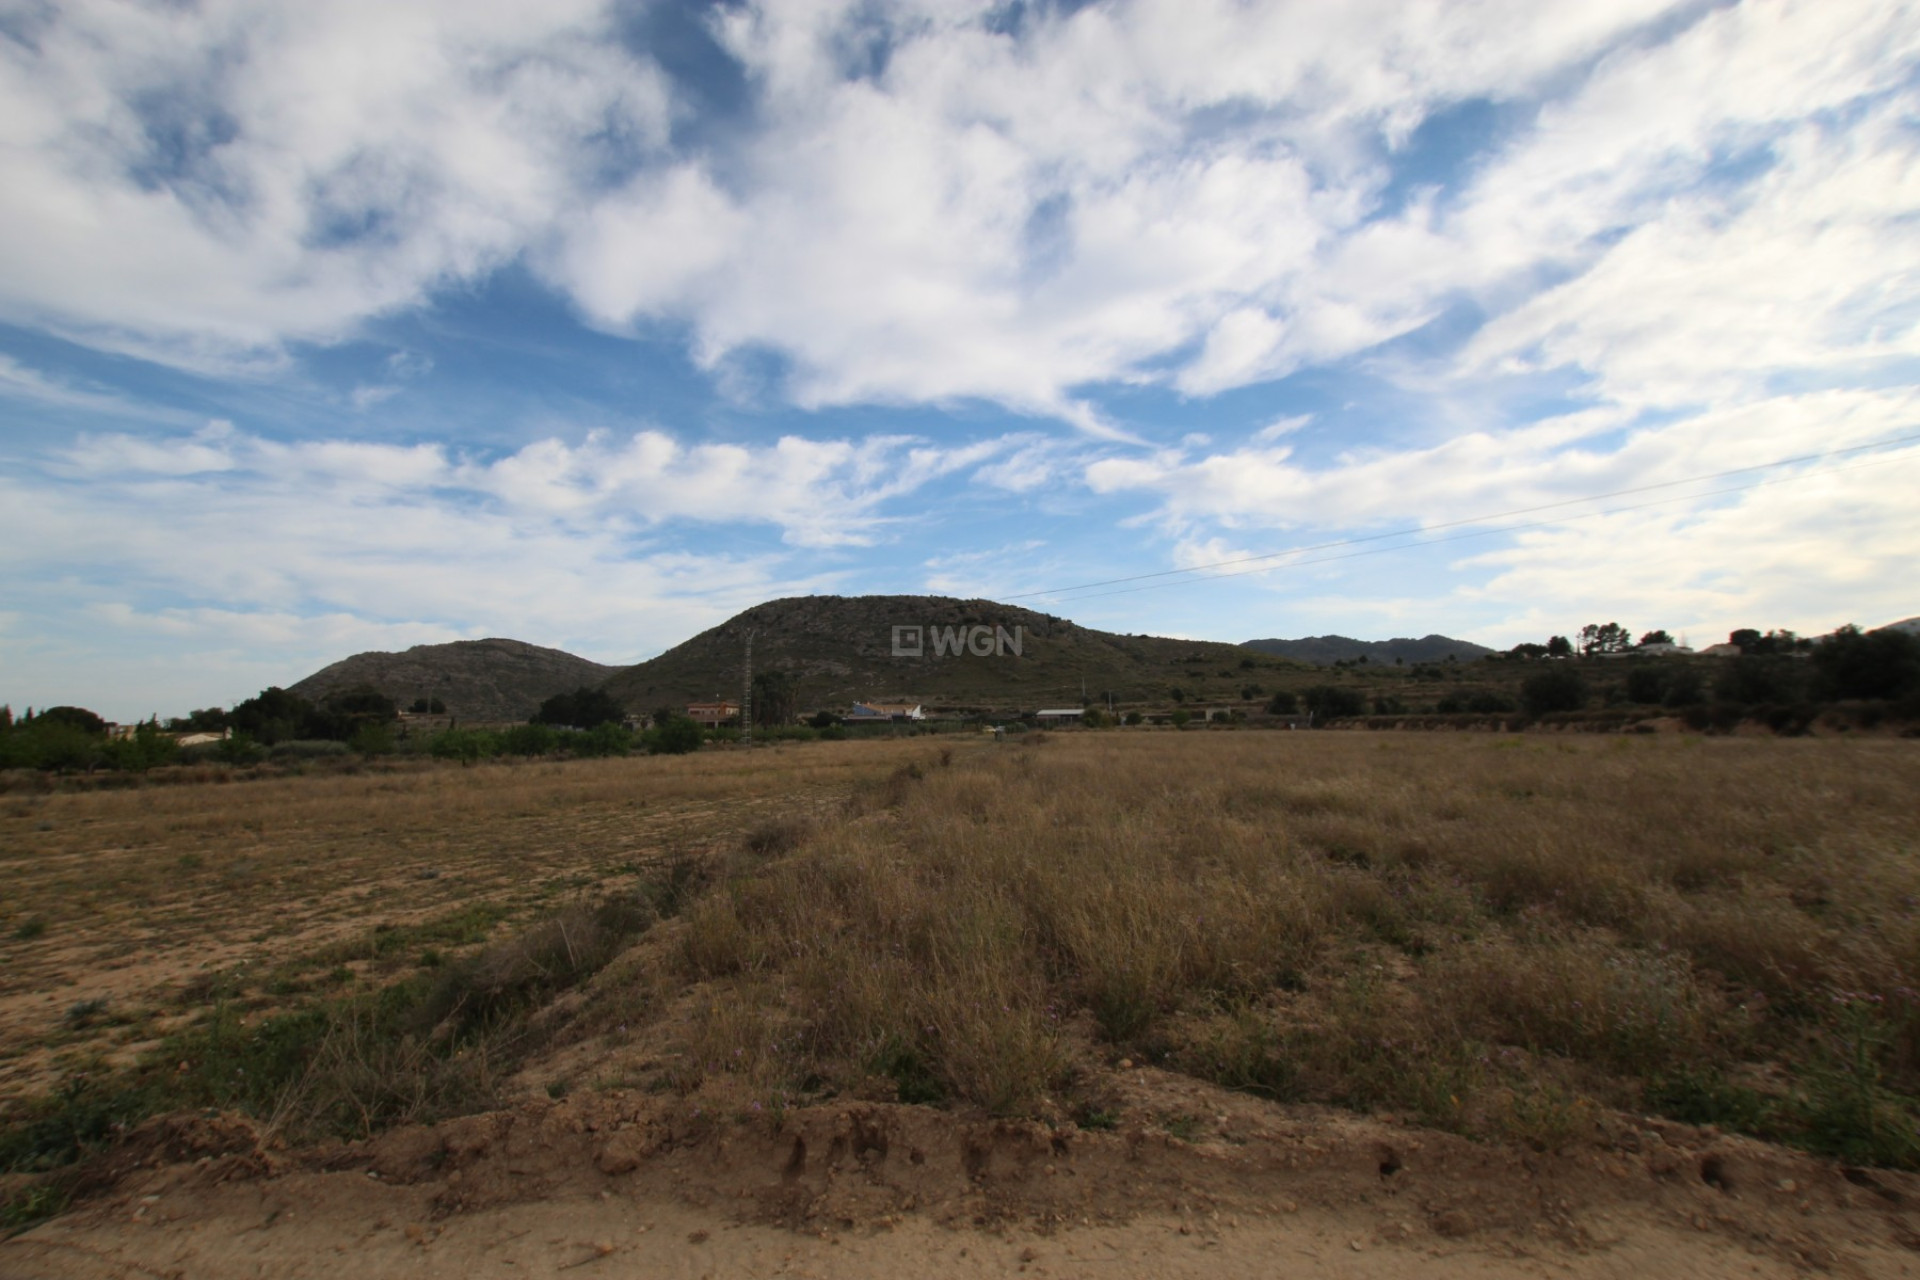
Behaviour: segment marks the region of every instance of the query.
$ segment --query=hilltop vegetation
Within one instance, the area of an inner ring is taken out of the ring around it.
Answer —
[[[1338,635],[1329,635],[1296,639],[1257,639],[1244,642],[1242,647],[1258,652],[1322,666],[1342,661],[1351,662],[1364,658],[1373,663],[1411,663],[1444,661],[1450,658],[1459,661],[1478,659],[1495,651],[1485,646],[1436,634],[1430,634],[1419,639],[1399,638],[1383,641],[1364,641]]]
[[[403,655],[363,653],[285,689],[271,688],[229,709],[211,708],[108,736],[103,720],[84,707],[53,708],[14,726],[0,712],[0,768],[147,770],[180,759],[170,732],[207,731],[231,736],[188,752],[231,764],[422,751],[467,763],[494,756],[603,755],[698,747],[688,727],[668,725],[688,703],[732,692],[742,674],[749,631],[754,635],[754,730],[797,737],[841,732],[837,721],[854,701],[916,702],[946,726],[1017,722],[1041,708],[1083,710],[1088,724],[1359,725],[1417,728],[1475,725],[1515,729],[1537,722],[1611,730],[1677,719],[1696,731],[1726,732],[1753,723],[1784,734],[1920,722],[1920,635],[1907,623],[1867,632],[1849,626],[1816,640],[1784,631],[1736,630],[1723,657],[1680,652],[1663,629],[1639,636],[1612,621],[1472,659],[1409,660],[1400,649],[1461,647],[1445,637],[1377,643],[1391,662],[1365,652],[1315,665],[1227,644],[1101,632],[1029,610],[943,597],[813,597],[769,601],[645,663],[617,670],[508,640],[419,647]],[[372,683],[340,684],[353,670],[392,674],[403,668],[416,685],[448,690],[402,701]],[[524,707],[524,714],[490,722],[461,717],[459,707]],[[1323,660],[1336,636],[1289,643]],[[641,716],[654,724],[638,734],[621,725]]]
[[[439,702],[447,713],[462,721],[526,721],[546,698],[584,686],[599,687],[618,670],[565,652],[508,639],[495,639],[415,646],[403,652],[365,652],[334,663],[290,686],[287,691],[316,704],[343,690],[370,687],[404,708],[421,699]]]
[[[915,700],[937,705],[1007,712],[1081,705],[1082,699],[1128,703],[1165,699],[1168,687],[1206,682],[1223,691],[1255,666],[1290,666],[1230,644],[1110,633],[1080,626],[1066,619],[989,601],[926,596],[808,596],[773,601],[754,607],[647,662],[622,670],[604,686],[630,707],[737,695],[748,630],[754,632],[755,670],[782,672],[790,682],[796,709],[845,708],[855,700]],[[919,656],[900,657],[893,654],[894,627],[921,627]],[[977,627],[982,640],[967,644]]]

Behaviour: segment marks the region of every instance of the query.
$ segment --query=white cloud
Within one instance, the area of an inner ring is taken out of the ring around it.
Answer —
[[[600,0],[480,7],[435,0],[285,6],[237,0],[180,9],[84,0],[36,18],[31,39],[3,45],[0,146],[10,179],[0,200],[0,316],[187,362],[272,360],[285,339],[337,339],[363,320],[524,255],[607,328],[667,317],[687,322],[709,369],[740,349],[773,348],[792,360],[791,394],[803,405],[980,398],[1115,433],[1075,389],[1098,381],[1169,378],[1198,395],[1366,347],[1424,320],[1435,294],[1349,267],[1338,288],[1314,283],[1353,241],[1376,258],[1395,232],[1361,227],[1387,178],[1391,152],[1432,109],[1470,96],[1525,96],[1672,6],[1672,0],[1554,8],[1509,1],[1319,5],[1139,0],[1029,18],[1018,33],[989,29],[992,6],[772,2],[716,11],[713,21],[759,94],[754,128],[706,153],[673,153],[666,130],[673,108],[658,70],[621,53]],[[885,65],[866,69],[852,52],[878,43]],[[1417,258],[1426,242],[1415,228],[1399,254]],[[1146,366],[1191,349],[1185,369]]]
[[[350,613],[310,614],[213,608],[169,608],[147,611],[123,601],[105,601],[91,607],[86,613],[112,628],[130,632],[198,642],[201,646],[228,645],[254,651],[270,650],[340,654],[376,649],[389,650],[481,637],[472,627],[464,630],[436,623],[376,621]]]
[[[1826,391],[1774,398],[1628,429],[1617,412],[1597,410],[1511,432],[1464,434],[1427,449],[1362,451],[1320,466],[1302,465],[1284,448],[1249,447],[1193,457],[1174,450],[1149,458],[1102,459],[1086,470],[1089,487],[1104,493],[1145,492],[1158,498],[1153,518],[1173,539],[1172,563],[1190,568],[1327,540],[1323,532],[1289,539],[1286,530],[1434,529],[1511,511],[1547,507],[1531,515],[1443,530],[1440,537],[1473,539],[1429,580],[1432,610],[1498,611],[1501,602],[1525,602],[1497,626],[1517,640],[1535,623],[1561,631],[1581,611],[1632,614],[1669,629],[1765,624],[1826,630],[1851,610],[1896,617],[1912,608],[1908,564],[1920,546],[1920,526],[1909,497],[1920,477],[1920,447],[1911,446],[1588,501],[1584,499],[1903,437],[1920,411],[1920,391]],[[1247,553],[1206,530],[1271,530],[1272,542]],[[1302,572],[1287,559],[1276,572],[1246,582],[1295,590]],[[1416,549],[1392,554],[1431,561],[1433,553]],[[1487,535],[1495,549],[1472,554]],[[1358,582],[1351,565],[1332,570]],[[1355,586],[1356,608],[1368,588]]]
[[[620,55],[600,0],[561,0],[536,7],[427,0],[352,0],[295,7],[250,0],[167,7],[128,0],[81,0],[19,19],[30,28],[24,39],[0,41],[0,160],[9,176],[0,200],[0,314],[17,323],[45,324],[95,343],[192,363],[270,360],[284,339],[337,339],[371,314],[414,303],[436,285],[495,267],[546,234],[592,185],[595,166],[660,147],[668,111],[660,75]]]
[[[70,682],[77,655],[94,651],[96,699],[185,691],[202,700],[236,675],[284,683],[353,649],[500,634],[579,651],[603,661],[633,661],[768,597],[833,587],[841,570],[796,569],[789,553],[687,549],[676,536],[685,525],[778,527],[792,547],[833,548],[879,537],[891,504],[1003,450],[998,440],[943,450],[903,436],[853,442],[788,438],[766,446],[686,445],[660,431],[539,442],[497,459],[462,457],[437,444],[400,445],[338,440],[280,442],[215,423],[194,434],[158,439],[116,434],[88,436],[50,461],[15,460],[0,478],[0,571],[21,593],[57,581],[59,603],[34,636],[9,635],[4,665],[14,679],[57,691]],[[159,645],[189,677],[141,667],[136,644],[103,640],[106,631]]]
[[[1036,561],[1034,553],[1044,550],[1049,544],[1043,539],[1024,539],[984,549],[952,552],[924,560],[923,589],[929,592],[963,598],[1001,599],[1029,583],[1028,577]]]
[[[727,24],[732,45],[766,89],[770,126],[737,161],[724,217],[708,214],[685,267],[666,238],[637,231],[586,259],[615,278],[573,267],[557,276],[586,298],[625,298],[633,318],[664,310],[690,321],[707,364],[743,347],[773,347],[795,360],[793,394],[806,405],[987,395],[1017,409],[1110,427],[1074,399],[1074,388],[1103,381],[1162,380],[1199,397],[1360,352],[1426,324],[1464,297],[1501,312],[1555,278],[1575,283],[1491,329],[1466,370],[1477,377],[1564,362],[1601,376],[1610,319],[1678,366],[1727,355],[1671,342],[1675,309],[1711,294],[1694,328],[1706,334],[1724,312],[1766,322],[1751,300],[1784,273],[1835,290],[1877,283],[1878,316],[1906,315],[1911,198],[1902,130],[1920,27],[1912,12],[1881,6],[1758,2],[1707,13],[1669,39],[1614,43],[1668,6],[1342,5],[1127,4],[1091,7],[1007,39],[941,6],[894,18],[884,72],[849,78],[844,59],[862,18],[845,5],[746,7]],[[1431,110],[1465,98],[1523,99],[1567,79],[1462,190],[1417,192],[1396,216],[1369,221],[1387,184],[1392,151]],[[1758,183],[1736,164],[1774,147],[1783,172]],[[1697,267],[1693,291],[1661,290],[1662,267]],[[1810,320],[1746,356],[1755,368],[1817,322]],[[1895,246],[1898,280],[1875,281],[1873,252]],[[1594,318],[1589,342],[1561,332],[1567,316]],[[1851,121],[1865,103],[1886,126]],[[718,198],[703,181],[694,207]],[[1579,63],[1607,54],[1585,79]]]
[[[21,17],[26,35],[0,43],[0,319],[180,362],[271,369],[290,341],[339,339],[372,318],[520,260],[609,332],[685,333],[694,359],[720,381],[771,351],[798,404],[993,402],[1109,437],[1099,443],[1022,434],[946,447],[896,436],[696,444],[659,430],[538,441],[503,456],[470,457],[454,445],[275,440],[216,426],[182,438],[93,435],[34,483],[3,479],[0,560],[60,573],[127,565],[205,605],[261,618],[340,614],[377,626],[461,626],[474,616],[580,617],[581,635],[621,634],[638,602],[769,585],[777,560],[672,553],[673,530],[760,524],[797,549],[885,542],[901,500],[963,471],[1004,496],[1136,499],[1183,564],[1292,530],[1444,521],[1877,438],[1911,423],[1920,293],[1919,9],[1854,0],[1542,5],[1521,0],[1371,0],[1349,4],[1118,0],[991,27],[986,4],[765,0],[711,11],[755,98],[746,113],[679,150],[663,74],[621,51],[601,0],[544,5],[213,0],[193,6],[78,0]],[[1882,579],[1898,555],[1920,555],[1887,470],[1831,476],[1880,527],[1759,490],[1729,505],[1792,546],[1739,561],[1723,506],[1696,504],[1606,524],[1628,568],[1588,574],[1586,527],[1525,538],[1460,566],[1548,610],[1553,576],[1672,609],[1690,582],[1732,610],[1761,608],[1822,562],[1891,617],[1913,612]],[[1277,420],[1233,448],[1192,433],[1175,449],[1131,448],[1102,391],[1146,383],[1196,398],[1371,351],[1366,370],[1407,394],[1396,445],[1339,440],[1346,414]],[[1505,105],[1499,133],[1418,190],[1395,178],[1423,120],[1482,98]],[[98,409],[94,396],[0,356],[0,392],[15,400]],[[406,352],[341,401],[366,410],[433,365]],[[157,628],[197,617],[112,593],[91,601]],[[1587,408],[1534,422],[1542,386]],[[1461,335],[1377,349],[1442,317]]]
[[[1661,212],[1628,233],[1585,273],[1526,302],[1476,335],[1465,369],[1572,366],[1592,372],[1595,391],[1620,404],[1655,405],[1724,402],[1763,393],[1784,378],[1859,379],[1898,359],[1920,356],[1920,234],[1920,149],[1905,118],[1911,104],[1889,104],[1838,137],[1825,125],[1802,125],[1776,143],[1778,163],[1752,190],[1674,197]]]
[[[572,528],[597,528],[609,522],[637,531],[676,522],[777,525],[792,546],[822,547],[867,543],[887,520],[882,507],[944,476],[990,461],[1008,446],[998,439],[941,449],[905,436],[871,436],[857,442],[786,436],[769,445],[685,444],[661,430],[641,430],[622,439],[593,431],[577,445],[549,437],[492,460],[460,457],[441,444],[398,445],[344,440],[278,441],[237,431],[218,421],[191,436],[153,438],[114,433],[84,437],[56,459],[54,472],[106,488],[122,484],[141,494],[182,492],[323,504],[330,509],[483,506],[509,520],[545,521]]]
[[[474,7],[437,0],[284,6],[241,0],[184,8],[85,0],[36,17],[30,39],[1,43],[0,316],[179,360],[271,361],[286,339],[336,339],[369,318],[524,254],[597,324],[617,330],[665,317],[687,323],[699,361],[717,372],[740,350],[773,349],[791,360],[790,394],[803,406],[982,398],[1123,437],[1077,388],[1144,379],[1202,396],[1364,350],[1424,324],[1462,296],[1506,312],[1473,347],[1474,376],[1569,364],[1635,402],[1717,393],[1785,360],[1830,369],[1909,352],[1917,253],[1909,75],[1920,46],[1920,18],[1904,6],[1757,0],[1704,13],[1669,39],[1633,36],[1674,2],[1545,7],[1511,0],[1323,5],[1136,0],[1029,18],[1016,33],[988,28],[989,5],[766,2],[718,11],[712,21],[760,96],[754,127],[699,154],[672,151],[665,77],[620,50],[601,0]],[[1370,220],[1410,131],[1437,109],[1473,97],[1520,101],[1546,99],[1462,191],[1417,193],[1394,217]],[[1769,151],[1778,159],[1764,179],[1727,166]],[[381,383],[355,393],[361,409],[390,393]],[[1548,278],[1568,281],[1513,310]]]
[[[0,352],[0,398],[38,407],[83,411],[123,419],[131,418],[158,423],[178,424],[186,420],[186,414],[137,402],[101,388],[76,384],[72,381],[51,376]]]
[[[1256,441],[1270,443],[1297,432],[1311,424],[1315,418],[1310,414],[1284,416],[1257,430],[1251,438]]]
[[[1635,511],[1518,535],[1512,546],[1469,558],[1460,567],[1486,579],[1461,591],[1462,599],[1488,602],[1507,614],[1499,631],[1516,639],[1542,636],[1590,621],[1616,618],[1638,630],[1658,627],[1691,634],[1696,643],[1715,643],[1737,626],[1784,627],[1818,635],[1850,621],[1870,626],[1911,613],[1914,606],[1911,567],[1920,539],[1920,513],[1910,496],[1920,484],[1920,450],[1910,448],[1866,467],[1764,487],[1701,509]]]
[[[1176,528],[1201,520],[1236,528],[1363,528],[1373,524],[1428,525],[1702,475],[1901,436],[1920,410],[1920,391],[1820,391],[1635,427],[1617,411],[1601,409],[1555,418],[1510,431],[1466,433],[1427,448],[1358,450],[1322,467],[1300,464],[1288,446],[1255,445],[1194,456],[1175,450],[1148,456],[1099,459],[1086,467],[1087,484],[1098,493],[1147,492],[1160,498],[1159,518]]]
[[[644,522],[604,510],[596,520],[554,518],[457,484],[458,466],[404,449],[341,447],[305,452],[242,437],[225,444],[231,466],[211,470],[205,442],[184,442],[179,453],[203,466],[191,472],[141,449],[122,448],[118,470],[102,470],[109,449],[94,441],[83,483],[66,483],[75,473],[0,477],[0,571],[21,593],[57,581],[59,607],[48,611],[35,635],[10,637],[4,664],[14,686],[60,691],[83,668],[101,689],[158,699],[187,680],[195,698],[245,696],[260,687],[229,689],[214,678],[227,663],[246,680],[284,683],[361,646],[501,634],[573,650],[604,661],[634,661],[770,595],[831,583],[831,575],[792,571],[782,554],[688,551],[648,533]],[[179,665],[129,675],[149,641]]]

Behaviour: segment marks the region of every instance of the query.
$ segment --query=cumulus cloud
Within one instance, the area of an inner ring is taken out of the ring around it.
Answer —
[[[1622,431],[1620,413],[1598,410],[1496,434],[1466,434],[1424,450],[1370,450],[1317,465],[1302,464],[1285,448],[1256,444],[1231,451],[1098,460],[1087,467],[1087,484],[1098,492],[1154,494],[1153,519],[1176,541],[1175,564],[1199,568],[1319,543],[1320,536],[1286,538],[1297,530],[1407,531],[1408,538],[1224,566],[1219,570],[1283,592],[1298,587],[1298,567],[1325,559],[1401,552],[1435,566],[1434,586],[1466,604],[1525,602],[1495,624],[1518,640],[1537,623],[1564,630],[1566,617],[1598,601],[1659,619],[1647,625],[1742,626],[1741,617],[1823,630],[1847,619],[1827,614],[1863,607],[1895,617],[1911,609],[1902,564],[1920,544],[1920,524],[1904,507],[1920,472],[1920,447],[1909,443],[1863,455],[1843,452],[1777,469],[1766,464],[1910,436],[1920,394],[1902,390],[1818,392],[1759,401]],[[1273,543],[1254,552],[1234,550],[1204,530],[1269,530]],[[1468,543],[1461,556],[1421,551],[1422,529]],[[1744,468],[1764,468],[1716,479],[1672,483]],[[1500,521],[1480,518],[1528,510]]]
[[[271,652],[284,667],[337,658],[342,650],[500,633],[574,649],[608,661],[633,661],[765,598],[832,586],[840,569],[796,565],[788,552],[690,549],[677,535],[688,523],[772,523],[795,548],[832,548],[877,537],[890,503],[997,452],[997,442],[942,450],[901,436],[848,443],[789,438],[764,447],[688,446],[659,431],[537,443],[495,459],[460,456],[442,445],[398,445],[339,440],[278,442],[216,423],[191,436],[155,439],[116,434],[95,435],[39,463],[19,459],[0,480],[0,569],[23,598],[39,598],[36,583],[58,582],[61,607],[45,618],[40,638],[13,636],[6,650],[17,679],[70,662],[76,645],[100,645],[103,630],[192,650],[181,659],[205,677],[227,660],[252,673]],[[42,641],[82,616],[93,621],[51,653]]]
[[[674,532],[759,524],[794,549],[829,551],[884,543],[902,502],[946,476],[970,475],[992,501],[1105,503],[1100,516],[1150,531],[1179,566],[1285,535],[1441,522],[1882,438],[1911,422],[1920,300],[1920,10],[1862,0],[1541,4],[1515,0],[1358,1],[1123,0],[1079,6],[764,0],[706,9],[711,35],[741,75],[746,103],[723,127],[683,130],[692,107],[602,0],[512,4],[77,1],[16,14],[0,39],[0,320],[180,364],[257,371],[519,262],[605,332],[679,342],[720,383],[739,367],[774,368],[791,405],[995,405],[1080,426],[1101,441],[1002,428],[949,445],[882,430],[701,443],[667,429],[545,440],[484,457],[447,442],[293,441],[217,427],[177,438],[90,435],[29,480],[0,477],[0,559],[45,575],[116,564],[270,629],[276,617],[333,616],[467,631],[474,618],[575,615],[583,636],[625,635],[631,601],[745,600],[774,581],[778,558],[685,553]],[[1448,591],[1511,591],[1535,608],[1600,584],[1661,610],[1699,589],[1725,610],[1770,608],[1818,565],[1896,613],[1887,569],[1916,542],[1889,468],[1839,475],[1823,509],[1816,480],[1539,532],[1452,562]],[[1306,369],[1334,388],[1327,399],[1245,435],[1197,402]],[[0,356],[0,393],[18,403],[101,409],[94,392]],[[1365,375],[1410,406],[1392,434],[1337,407],[1339,378]],[[334,402],[368,410],[433,364],[409,351]],[[1141,389],[1195,409],[1145,444],[1119,415]],[[102,597],[114,625],[189,628],[204,614]],[[1498,126],[1449,136],[1459,108],[1488,108]],[[1737,556],[1742,523],[1790,549]],[[959,560],[927,566],[937,583],[988,580]]]
[[[247,0],[180,6],[125,0],[85,0],[20,14],[0,46],[0,151],[9,179],[0,198],[0,317],[49,326],[95,344],[198,365],[272,361],[287,339],[335,340],[372,315],[417,302],[435,286],[495,268],[547,233],[607,167],[638,162],[664,141],[669,106],[658,70],[622,55],[600,0],[561,0],[536,6],[420,0],[284,5]]]
[[[1433,525],[1505,510],[1526,508],[1768,463],[1809,453],[1868,444],[1904,434],[1920,404],[1920,393],[1901,391],[1821,391],[1722,409],[1635,428],[1618,412],[1602,409],[1547,419],[1513,430],[1462,434],[1423,449],[1361,449],[1319,466],[1298,462],[1289,447],[1262,442],[1231,450],[1196,454],[1171,449],[1149,456],[1101,459],[1088,465],[1085,480],[1096,492],[1144,491],[1158,496],[1157,515],[1174,527],[1205,520],[1236,528],[1291,529],[1305,527],[1361,528],[1382,523]]]
[[[11,178],[0,198],[0,315],[177,360],[272,360],[288,339],[337,339],[365,320],[524,255],[595,323],[618,332],[664,318],[685,323],[698,361],[717,371],[737,352],[770,348],[789,359],[788,393],[802,406],[981,398],[1121,436],[1084,389],[1107,382],[1162,381],[1198,397],[1372,349],[1470,298],[1498,313],[1464,367],[1476,376],[1570,364],[1614,394],[1648,400],[1718,390],[1729,364],[1751,370],[1909,354],[1915,261],[1911,70],[1920,47],[1920,19],[1902,6],[1762,0],[1702,12],[1670,0],[1546,7],[1512,0],[1324,5],[1132,0],[1004,20],[997,5],[764,2],[715,10],[708,20],[757,96],[749,125],[702,147],[674,146],[669,81],[645,55],[625,52],[601,0],[476,8],[436,0],[287,7],[243,0],[182,8],[86,0],[38,14],[0,48],[0,148]],[[1417,127],[1450,106],[1478,99],[1536,105],[1533,121],[1499,140],[1464,186],[1418,190],[1391,209],[1387,189]]]
[[[1672,7],[1656,0],[1559,10],[1515,2],[1255,6],[1146,0],[1033,13],[1009,28],[996,5],[751,4],[715,11],[710,21],[758,94],[753,126],[710,148],[675,150],[669,131],[676,107],[660,69],[619,45],[611,12],[597,0],[478,8],[435,0],[286,7],[242,0],[184,8],[88,0],[37,15],[20,38],[1,43],[0,146],[10,173],[0,219],[0,314],[176,360],[271,359],[287,339],[337,339],[361,322],[525,254],[597,323],[615,329],[662,317],[686,321],[709,368],[741,349],[773,348],[792,360],[791,394],[804,406],[978,397],[1112,431],[1076,387],[1166,374],[1143,367],[1181,352],[1173,381],[1199,395],[1365,347],[1423,320],[1431,299],[1396,288],[1329,293],[1309,281],[1364,225],[1411,130],[1434,109],[1470,97],[1528,95]]]
[[[1008,447],[1001,439],[940,448],[906,436],[871,436],[855,441],[784,437],[768,445],[686,444],[662,430],[641,430],[622,438],[597,430],[576,443],[548,437],[496,458],[467,457],[439,443],[404,445],[337,439],[280,441],[240,431],[217,421],[190,436],[148,437],[111,433],[83,437],[52,460],[51,474],[102,488],[125,485],[149,499],[191,493],[248,503],[284,502],[335,510],[431,510],[455,517],[467,510],[502,523],[545,522],[577,532],[608,528],[642,532],[672,523],[773,524],[793,546],[826,547],[869,543],[886,522],[885,505],[937,479],[991,460]]]
[[[1470,96],[1524,94],[1573,60],[1593,55],[1667,6],[1657,3],[1604,6],[1575,16],[1524,5],[1180,5],[1143,0],[1036,17],[1014,32],[983,22],[989,7],[894,6],[877,32],[871,7],[850,4],[745,6],[728,12],[723,34],[764,93],[767,127],[736,156],[723,218],[704,179],[653,190],[623,250],[554,259],[553,276],[605,315],[604,302],[624,300],[629,320],[663,307],[694,325],[700,357],[711,364],[738,348],[770,346],[793,359],[792,395],[806,405],[983,397],[1113,435],[1113,426],[1075,390],[1092,383],[1167,378],[1148,366],[1175,355],[1171,381],[1188,394],[1207,394],[1371,346],[1426,320],[1431,302],[1394,287],[1383,296],[1324,296],[1310,282],[1346,238],[1358,233],[1387,182],[1392,151],[1435,106]],[[699,225],[686,262],[653,225]]]

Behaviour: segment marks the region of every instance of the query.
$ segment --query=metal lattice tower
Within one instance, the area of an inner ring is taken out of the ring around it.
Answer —
[[[748,629],[745,634],[745,645],[743,669],[743,693],[741,701],[741,740],[743,744],[750,742],[752,725],[752,646],[755,633],[753,629]]]

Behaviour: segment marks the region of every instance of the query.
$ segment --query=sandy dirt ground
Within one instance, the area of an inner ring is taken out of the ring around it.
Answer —
[[[570,770],[532,766],[384,778],[290,779],[224,787],[186,787],[0,799],[0,874],[7,886],[6,932],[0,935],[0,1100],[48,1089],[70,1066],[98,1057],[124,1065],[190,1018],[179,993],[211,975],[258,975],[321,948],[484,903],[517,920],[548,911],[569,892],[630,889],[648,860],[699,855],[759,821],[830,809],[844,799],[848,783],[835,769],[792,781],[777,795],[729,794],[723,799],[678,795],[629,761],[603,761]],[[47,922],[46,936],[24,943],[11,934],[29,916]],[[114,1016],[76,1025],[70,1011],[91,1001]],[[766,783],[752,776],[714,784],[747,790]]]
[[[1140,1072],[1142,1088],[1178,1088],[1214,1110],[1191,1142],[1146,1127],[1094,1133],[883,1104],[811,1107],[771,1120],[722,1114],[688,1101],[620,1093],[592,1094],[390,1133],[371,1142],[289,1153],[237,1118],[178,1118],[151,1125],[97,1170],[97,1190],[71,1212],[0,1245],[0,1278],[458,1277],[997,1276],[1549,1276],[1662,1278],[1688,1276],[1920,1276],[1920,1177],[1852,1170],[1761,1144],[1658,1121],[1624,1123],[1608,1145],[1548,1156],[1316,1108],[1285,1108]]]

